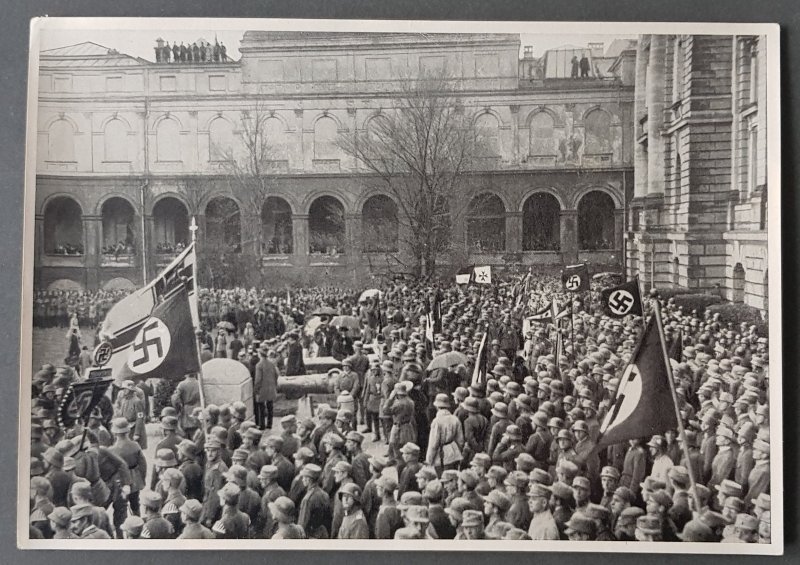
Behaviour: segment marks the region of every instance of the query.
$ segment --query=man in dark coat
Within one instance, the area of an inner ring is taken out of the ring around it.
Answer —
[[[278,371],[274,361],[274,352],[270,351],[264,346],[260,351],[261,358],[256,367],[254,382],[254,403],[256,407],[259,407],[256,416],[256,423],[259,428],[264,429],[265,425],[267,430],[272,428],[274,402],[277,398],[277,389]]]
[[[320,539],[328,539],[332,520],[332,512],[329,495],[323,491],[319,484],[322,470],[318,465],[308,463],[300,473],[306,492],[300,504],[298,519],[298,525],[302,527],[309,538]]]
[[[302,346],[299,342],[299,335],[294,332],[288,333],[288,344],[286,350],[286,375],[288,376],[305,375],[305,368],[303,360],[303,351]]]

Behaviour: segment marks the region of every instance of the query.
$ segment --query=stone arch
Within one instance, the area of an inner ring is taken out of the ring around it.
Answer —
[[[128,291],[135,290],[137,287],[133,282],[128,279],[124,277],[115,277],[103,284],[102,289],[106,291],[123,290]]]
[[[84,288],[80,282],[67,278],[60,278],[62,279],[57,279],[48,284],[47,289],[48,292],[55,291],[60,291],[83,292]]]
[[[615,241],[615,219],[614,215],[615,203],[606,191],[594,190],[583,194],[578,202],[578,244],[580,250],[609,250],[614,249]]]
[[[191,238],[189,228],[190,222],[188,205],[177,195],[168,194],[162,196],[155,202],[151,213],[153,218],[153,239],[156,252],[160,254],[171,254],[177,252],[190,242]]]
[[[285,199],[279,196],[269,196],[263,204],[261,212],[261,227],[262,233],[261,254],[292,254],[294,249],[292,215],[292,209],[290,203]]]
[[[482,108],[473,115],[472,120],[473,126],[477,125],[478,120],[483,117],[487,115],[491,115],[497,120],[498,128],[502,128],[504,125],[504,121],[499,113],[495,109],[488,107]]]
[[[94,208],[94,214],[100,216],[102,215],[102,210],[105,203],[110,199],[117,198],[124,200],[136,211],[138,210],[138,203],[128,195],[121,192],[113,192],[104,195],[98,200]]]
[[[345,252],[346,229],[345,224],[345,208],[342,200],[334,196],[326,195],[321,195],[313,199],[308,209],[309,235],[309,253],[313,255],[327,254],[332,255],[337,255]]]
[[[308,194],[301,200],[299,208],[301,214],[310,214],[311,207],[314,201],[324,196],[330,197],[338,201],[344,206],[346,214],[356,214],[360,213],[360,209],[351,206],[351,201],[347,195],[335,189],[326,188],[326,189],[315,190]]]
[[[399,233],[398,206],[394,199],[386,194],[376,193],[368,197],[361,206],[362,230],[361,237],[364,252],[396,252],[399,248]]]
[[[589,193],[598,191],[607,194],[611,199],[614,204],[614,209],[620,209],[624,208],[624,203],[621,191],[612,185],[587,184],[578,187],[572,194],[571,208],[576,208],[581,200]]]
[[[76,199],[66,195],[61,195],[48,199],[45,205],[43,217],[44,237],[44,250],[46,254],[67,255],[83,255],[85,251],[82,212],[82,208]]]
[[[551,191],[543,190],[538,190],[526,196],[522,208],[522,251],[560,251],[560,214],[562,207],[560,201]]]
[[[112,196],[105,199],[100,206],[101,225],[102,229],[101,238],[101,252],[105,255],[130,255],[134,253],[136,248],[136,232],[135,223],[136,213],[135,208],[127,198],[116,196]]]
[[[592,112],[596,111],[600,111],[605,113],[608,117],[612,126],[620,125],[619,116],[615,113],[604,107],[598,104],[596,104],[586,108],[586,109],[581,116],[581,123],[585,125],[586,119]]]
[[[744,303],[745,299],[746,272],[741,262],[738,262],[734,267],[732,277],[732,289],[731,300],[735,303]]]
[[[207,245],[237,252],[241,251],[241,208],[238,202],[229,196],[214,195],[204,206],[206,228],[205,241]]]
[[[500,252],[506,249],[506,214],[507,208],[501,197],[492,192],[485,191],[475,195],[471,200],[466,211],[466,234],[468,250],[475,252]]]
[[[523,212],[526,201],[533,196],[540,193],[545,193],[555,198],[561,210],[566,209],[571,207],[570,202],[564,199],[561,191],[554,187],[536,187],[523,196],[519,210]]]
[[[532,109],[525,118],[525,127],[530,127],[532,121],[538,114],[543,113],[548,115],[553,120],[554,128],[564,127],[563,121],[557,112],[554,111],[550,108],[544,106],[540,106]]]

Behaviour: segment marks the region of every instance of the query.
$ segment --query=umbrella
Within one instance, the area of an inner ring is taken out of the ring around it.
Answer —
[[[222,321],[217,324],[217,328],[226,329],[224,330],[230,331],[234,331],[235,328],[233,324],[227,321]]]
[[[321,325],[322,321],[318,316],[312,316],[306,323],[303,330],[304,334],[308,336],[313,336],[317,328]]]
[[[360,323],[358,319],[352,316],[340,315],[342,316],[336,316],[331,319],[330,325],[338,328],[343,326],[355,331],[360,331],[361,327]]]
[[[456,351],[451,351],[439,355],[433,358],[426,369],[429,371],[440,368],[449,368],[461,364],[467,365],[469,359],[463,353]]]
[[[332,308],[327,306],[323,306],[312,313],[312,316],[328,316],[330,317],[337,316],[338,312]]]
[[[363,302],[374,297],[382,298],[383,294],[379,289],[373,289],[368,289],[361,293],[358,300],[359,302]]]

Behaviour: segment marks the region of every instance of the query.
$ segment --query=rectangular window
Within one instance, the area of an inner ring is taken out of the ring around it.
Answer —
[[[225,91],[227,86],[226,79],[226,75],[209,75],[209,91]]]
[[[112,77],[106,77],[106,91],[111,92],[119,92],[124,90],[124,86],[123,77],[119,76]]]
[[[391,66],[391,60],[388,58],[367,58],[365,61],[365,74],[366,80],[387,80],[391,78],[392,69]]]
[[[486,54],[476,54],[475,59],[475,76],[479,78],[497,77],[499,74],[499,61],[496,53],[488,53]]]
[[[676,36],[673,45],[674,50],[673,57],[673,90],[672,97],[673,103],[682,100],[684,93],[684,49],[683,42],[680,36]]]
[[[175,76],[160,76],[160,91],[173,91],[177,90],[177,82]]]
[[[68,92],[72,90],[72,77],[68,75],[64,76],[55,76],[53,80],[54,90],[56,92]]]
[[[282,60],[260,60],[258,66],[259,80],[262,82],[280,82],[284,80],[284,68]]]
[[[312,64],[312,79],[315,81],[333,81],[337,80],[337,60],[329,59],[327,60],[315,60]]]

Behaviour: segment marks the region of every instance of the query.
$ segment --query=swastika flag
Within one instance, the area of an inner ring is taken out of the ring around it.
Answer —
[[[156,305],[134,338],[126,361],[120,370],[119,379],[141,380],[158,377],[169,377],[179,379],[188,373],[199,371],[199,362],[187,291],[185,287],[175,289],[163,302]]]
[[[614,402],[601,425],[597,445],[597,449],[629,440],[658,434],[677,427],[677,419],[674,400],[671,392],[665,357],[661,342],[661,338],[655,315],[649,321],[639,344],[621,378]]]
[[[607,315],[614,318],[621,318],[628,315],[632,315],[643,316],[643,310],[642,299],[639,287],[638,280],[635,279],[618,286],[601,290],[601,297],[604,310]]]
[[[561,277],[564,289],[569,292],[580,292],[590,290],[590,279],[587,265],[583,262],[582,264],[566,266],[562,271]]]

